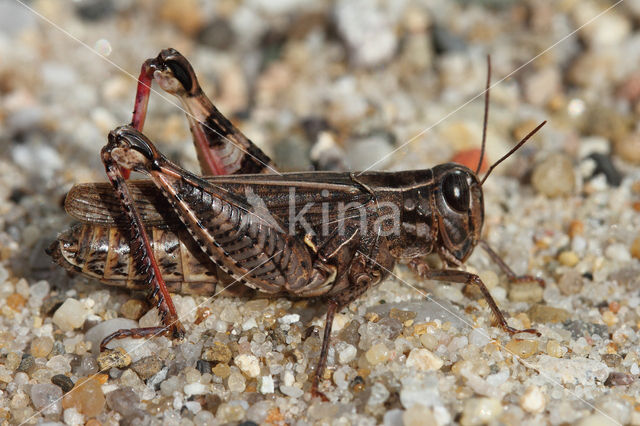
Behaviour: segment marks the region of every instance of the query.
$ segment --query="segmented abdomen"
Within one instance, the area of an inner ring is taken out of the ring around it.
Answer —
[[[81,273],[109,285],[133,289],[144,290],[144,279],[138,272],[129,247],[127,233],[114,226],[102,226],[83,224],[76,224],[59,235],[57,240],[50,246],[49,251],[55,261],[68,270]],[[192,241],[188,235],[184,238],[171,231],[155,227],[148,227],[148,233],[160,270],[170,292],[186,294],[215,295],[218,283],[231,283],[230,279],[211,262]],[[220,290],[225,286],[221,284]]]

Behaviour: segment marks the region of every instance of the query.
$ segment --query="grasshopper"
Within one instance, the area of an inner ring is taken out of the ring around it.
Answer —
[[[533,329],[518,330],[511,328],[479,276],[459,269],[479,244],[512,280],[543,280],[528,276],[517,276],[481,238],[484,215],[482,184],[497,165],[512,154],[546,123],[541,123],[489,169],[482,180],[478,177],[482,156],[475,172],[462,165],[449,163],[422,170],[395,172],[307,172],[278,174],[272,161],[213,106],[202,90],[190,64],[179,52],[168,48],[142,65],[132,122],[111,132],[101,155],[110,182],[75,185],[65,200],[66,211],[81,222],[60,235],[48,251],[59,265],[113,285],[147,290],[161,317],[162,326],[117,331],[103,340],[101,348],[115,338],[149,336],[162,333],[178,340],[186,334],[170,297],[170,292],[213,295],[218,284],[233,279],[266,294],[299,298],[322,297],[328,304],[320,356],[311,387],[312,395],[324,397],[318,388],[326,362],[334,314],[388,276],[396,261],[406,262],[421,278],[477,285],[486,300],[499,326],[509,333],[539,333]],[[203,176],[186,171],[163,156],[142,132],[152,80],[156,80],[162,89],[176,96],[186,111]],[[422,258],[437,252],[445,269],[430,269]],[[485,147],[490,67],[489,61],[481,153]],[[147,174],[151,180],[126,181],[131,170]]]

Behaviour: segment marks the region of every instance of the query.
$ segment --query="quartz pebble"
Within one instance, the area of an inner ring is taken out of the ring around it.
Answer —
[[[531,180],[534,187],[538,192],[548,197],[552,197],[565,196],[570,194],[574,191],[575,183],[575,176],[572,161],[566,154],[560,153],[555,153],[550,155],[542,161],[536,165],[533,171]]]
[[[441,368],[444,363],[443,360],[438,357],[432,353],[428,350],[419,348],[420,349],[412,349],[407,359],[406,363],[407,367],[414,368],[422,371],[437,370]]]
[[[36,337],[31,343],[31,355],[37,358],[46,357],[50,353],[53,348],[53,339],[46,337]]]
[[[245,379],[243,375],[237,371],[232,371],[228,377],[228,386],[230,391],[235,392],[242,392],[246,389]]]
[[[42,414],[47,415],[60,414],[62,411],[61,399],[63,394],[61,388],[53,384],[34,384],[31,388],[30,396],[35,408],[38,410],[42,410]]]
[[[383,343],[379,343],[374,345],[366,352],[365,356],[367,360],[370,364],[375,365],[382,363],[388,360],[391,354],[390,350]]]
[[[66,394],[62,400],[62,407],[66,410],[73,407],[80,413],[88,417],[96,417],[103,409],[106,402],[101,386],[96,377],[78,378],[74,391]]]
[[[258,376],[260,372],[259,360],[253,355],[242,354],[235,357],[234,362],[238,367],[241,371],[249,377],[254,378]]]
[[[530,413],[535,414],[540,413],[544,411],[546,402],[544,394],[541,388],[537,386],[531,386],[526,389],[524,394],[520,398],[520,405],[522,409]]]
[[[420,404],[415,404],[407,409],[402,415],[402,419],[404,426],[436,425],[438,423],[436,419],[433,414],[432,410]]]
[[[503,406],[499,400],[491,398],[472,398],[466,401],[465,401],[460,424],[464,426],[472,426],[486,424],[491,422],[503,413]]]
[[[517,302],[540,302],[543,298],[544,288],[541,287],[540,284],[534,281],[535,282],[531,282],[513,283],[509,288],[509,292],[508,296],[510,301]]]
[[[513,339],[507,343],[505,347],[508,351],[521,358],[527,358],[533,355],[537,352],[538,348],[538,342],[535,340],[525,340]]]
[[[106,402],[109,408],[121,414],[122,416],[127,417],[132,415],[137,411],[140,400],[138,394],[130,387],[126,386],[115,390],[106,394]]]
[[[84,323],[85,319],[87,315],[87,311],[84,304],[72,298],[69,298],[57,309],[53,316],[52,320],[54,324],[64,331],[69,331],[81,327]]]

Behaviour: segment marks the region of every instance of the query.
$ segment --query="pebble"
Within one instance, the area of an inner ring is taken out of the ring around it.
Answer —
[[[75,426],[84,425],[85,421],[84,420],[84,415],[78,411],[75,407],[71,407],[64,410],[63,418],[66,425]]]
[[[61,374],[57,374],[52,377],[51,380],[52,383],[60,388],[61,388],[62,392],[66,393],[73,389],[74,385],[73,381],[67,375]]]
[[[577,339],[581,337],[594,335],[598,335],[604,338],[608,338],[609,334],[609,330],[607,325],[603,324],[599,324],[591,323],[580,320],[575,320],[571,319],[563,322],[563,326],[566,330],[570,331],[573,339]]]
[[[241,421],[244,418],[245,412],[244,408],[240,405],[223,403],[218,408],[216,415],[217,419],[222,423],[237,422]]]
[[[475,426],[490,423],[496,419],[502,414],[503,410],[502,404],[499,400],[492,398],[471,398],[465,401],[460,422],[461,426]]]
[[[532,322],[545,323],[555,323],[567,321],[572,315],[567,311],[563,309],[540,304],[536,304],[531,307],[527,313],[530,318]]]
[[[37,337],[32,340],[30,350],[31,354],[36,358],[46,357],[50,353],[53,348],[53,340],[49,337],[45,336],[43,337]]]
[[[510,301],[515,302],[526,302],[533,303],[542,301],[543,297],[544,289],[539,283],[533,281],[531,282],[512,283],[509,287],[509,291],[508,296]]]
[[[237,367],[245,374],[249,377],[256,378],[260,373],[260,366],[258,358],[253,355],[242,354],[235,357],[234,362]]]
[[[372,346],[365,354],[366,359],[370,364],[375,365],[382,363],[386,361],[390,358],[391,353],[384,343],[379,343]]]
[[[236,371],[232,371],[229,375],[227,381],[230,392],[243,392],[246,387],[245,378],[240,372]]]
[[[227,364],[221,363],[213,367],[212,370],[213,374],[223,379],[225,379],[229,376],[231,372],[230,368]]]
[[[531,356],[536,354],[538,350],[538,344],[537,340],[527,340],[513,339],[507,343],[505,347],[508,351],[521,358],[528,358]]]
[[[631,256],[636,259],[640,259],[640,235],[633,240],[633,241],[631,245],[630,252]]]
[[[107,350],[101,353],[97,358],[97,362],[101,371],[106,371],[112,368],[124,368],[130,365],[132,361],[131,357],[123,348],[119,347],[113,350]]]
[[[562,358],[563,354],[562,348],[558,341],[552,339],[547,342],[546,349],[546,353],[551,356],[558,358]]]
[[[624,139],[615,142],[613,146],[614,148],[614,153],[624,160],[630,163],[635,164],[640,164],[640,132],[634,132],[624,137]]]
[[[421,348],[414,348],[410,352],[406,362],[407,367],[414,368],[423,371],[438,370],[442,367],[444,363],[442,359],[438,357],[428,350]]]
[[[61,399],[63,394],[61,388],[53,384],[34,384],[31,388],[30,394],[31,400],[36,410],[42,410],[42,414],[47,415],[56,415],[62,413],[62,408]]]
[[[569,270],[560,276],[558,280],[558,288],[562,294],[567,295],[578,294],[582,290],[584,279],[582,275],[578,271],[574,270]]]
[[[218,362],[228,364],[232,357],[232,353],[228,346],[221,342],[215,341],[213,344],[213,346],[205,348],[202,354],[202,358],[206,361],[214,362]]]
[[[623,176],[621,172],[617,169],[612,160],[611,156],[607,154],[597,153],[591,153],[588,158],[595,162],[595,167],[591,176],[595,176],[599,174],[603,174],[606,178],[608,184],[615,187],[619,186],[622,181]]]
[[[297,387],[293,386],[280,385],[279,390],[285,395],[294,398],[300,398],[303,394],[304,396],[304,391],[301,389]]]
[[[562,264],[566,266],[571,267],[575,266],[579,261],[579,259],[576,253],[572,251],[562,251],[558,256],[558,261]]]
[[[22,358],[19,365],[16,371],[29,373],[34,367],[35,365],[35,360],[33,356],[29,354],[23,354]]]
[[[390,60],[396,49],[398,41],[394,32],[390,15],[388,10],[380,4],[372,4],[364,0],[339,0],[335,5],[335,17],[337,30],[350,48],[354,60],[358,65],[371,66],[379,65]]]
[[[415,404],[407,409],[402,415],[403,426],[411,426],[434,425],[439,424],[433,414],[432,410],[420,404]]]
[[[520,405],[522,409],[529,413],[533,414],[537,414],[543,412],[545,408],[546,402],[544,393],[540,387],[536,386],[529,386],[520,398]]]
[[[341,364],[346,364],[350,362],[355,358],[357,354],[357,350],[355,346],[349,344],[345,344],[342,348],[338,354],[338,359]]]
[[[575,174],[572,161],[566,154],[558,152],[550,155],[540,162],[535,165],[531,178],[533,187],[540,193],[550,198],[569,195],[574,192],[575,184]]]
[[[140,398],[136,392],[129,386],[125,386],[106,394],[106,402],[109,408],[119,413],[125,418],[131,416],[139,409],[138,406],[140,402]]]
[[[275,392],[274,381],[271,375],[267,375],[269,376],[262,376],[259,381],[259,388],[258,388],[260,393],[265,394],[273,393]]]
[[[131,369],[135,371],[141,379],[146,380],[150,378],[161,370],[163,366],[163,362],[155,355],[150,355],[152,356],[145,357],[131,364]]]
[[[373,165],[373,170],[381,170],[389,163],[393,147],[387,135],[379,134],[375,134],[368,137],[350,143],[347,152],[347,161],[352,170],[363,170]]]
[[[76,384],[74,392],[67,393],[62,400],[62,406],[65,410],[72,407],[76,408],[78,412],[88,417],[94,417],[101,413],[104,408],[106,401],[101,388],[101,384],[96,377],[87,377],[85,378],[79,378]]]
[[[186,385],[185,385],[183,389],[185,394],[188,396],[197,395],[201,395],[207,393],[208,389],[208,387],[201,383],[196,383],[190,383]]]
[[[21,295],[17,293],[16,293],[9,295],[6,300],[6,303],[8,307],[17,312],[21,311],[24,306],[25,306],[27,299]]]
[[[85,319],[88,314],[84,304],[72,298],[69,298],[57,309],[53,316],[52,320],[54,324],[64,331],[70,331],[81,327],[84,323]]]
[[[148,303],[138,299],[131,299],[126,302],[120,307],[120,314],[124,317],[128,319],[135,320],[139,320],[149,309]]]

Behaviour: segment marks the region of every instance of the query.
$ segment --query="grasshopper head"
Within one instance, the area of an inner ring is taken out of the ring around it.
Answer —
[[[161,157],[152,143],[140,132],[134,128],[128,125],[119,127],[110,132],[108,139],[108,143],[105,149],[110,152],[113,159],[117,162],[119,166],[131,170],[142,171],[156,168],[154,166]]]
[[[199,92],[199,87],[195,73],[191,65],[184,56],[174,49],[169,48],[161,51],[157,57],[149,61],[149,65],[153,70],[153,77],[163,89],[169,93],[179,96],[184,95],[195,95]]]
[[[435,191],[435,206],[437,210],[437,225],[439,242],[443,248],[461,262],[465,261],[479,241],[484,219],[484,211],[482,187],[475,173],[466,167],[458,164],[448,163],[437,166],[433,169],[434,173]]]

